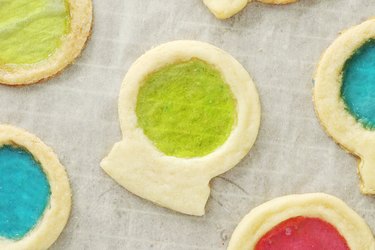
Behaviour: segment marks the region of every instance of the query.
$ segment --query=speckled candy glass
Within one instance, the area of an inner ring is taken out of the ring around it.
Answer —
[[[61,44],[63,36],[69,32],[70,28],[69,6],[66,0],[0,0],[0,65],[13,64],[31,64],[39,62],[49,57]]]

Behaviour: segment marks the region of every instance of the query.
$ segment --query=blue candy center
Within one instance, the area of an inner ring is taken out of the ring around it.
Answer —
[[[367,42],[353,54],[351,58],[348,59],[344,67],[343,76],[343,81],[341,91],[341,96],[345,103],[348,111],[366,128],[371,129],[375,129],[375,38]]]
[[[50,192],[50,186],[46,176],[42,170],[40,165],[31,154],[23,149],[10,146],[4,146],[0,148],[0,238],[5,238],[11,240],[18,240],[24,237],[39,221],[49,203]]]

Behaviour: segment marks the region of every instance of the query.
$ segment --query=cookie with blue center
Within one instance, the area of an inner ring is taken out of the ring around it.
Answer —
[[[249,151],[256,139],[260,121],[260,106],[258,94],[254,84],[246,70],[231,56],[220,49],[208,44],[196,41],[175,41],[157,47],[147,52],[132,65],[124,79],[120,94],[119,105],[119,115],[123,136],[122,141],[115,144],[111,152],[101,163],[102,169],[121,185],[132,192],[159,205],[184,213],[194,215],[203,215],[205,205],[210,193],[209,183],[212,178],[225,172],[234,167]]]
[[[46,249],[52,245],[58,237],[64,228],[68,220],[71,208],[71,191],[69,181],[65,170],[52,150],[39,139],[33,135],[20,129],[9,126],[1,125],[0,130],[0,244],[0,249],[8,250],[42,249]]]
[[[0,0],[0,83],[10,85],[22,85],[35,83],[55,75],[72,63],[75,58],[79,56],[90,34],[92,19],[92,0]]]
[[[323,126],[329,135],[347,151],[359,158],[358,171],[360,176],[361,190],[364,194],[375,194],[375,82],[375,19],[371,19],[357,26],[350,28],[342,33],[325,52],[318,66],[315,77],[314,96],[314,101],[316,112]]]

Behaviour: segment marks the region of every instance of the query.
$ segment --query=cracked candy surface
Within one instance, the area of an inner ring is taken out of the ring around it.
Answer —
[[[374,129],[375,127],[375,39],[374,39],[367,42],[353,54],[353,55],[345,64],[343,75],[343,84],[341,90],[341,96],[345,103],[348,111],[367,128]]]
[[[9,146],[4,146],[0,148],[0,234],[0,238],[6,238],[12,240],[18,240],[24,237],[38,222],[42,216],[48,204],[50,196],[50,186],[46,176],[39,164],[30,153],[22,149]]]
[[[203,156],[209,154],[225,142],[231,132],[236,119],[236,104],[232,93],[228,84],[226,84],[221,75],[214,67],[198,59],[191,59],[190,61],[169,65],[147,76],[142,84],[138,96],[136,111],[139,125],[143,130],[146,136],[152,141],[158,149],[168,155],[173,156],[186,158]]]
[[[48,58],[61,44],[62,37],[69,32],[70,26],[69,10],[68,3],[64,0],[0,0],[0,65],[11,64],[33,64]]]

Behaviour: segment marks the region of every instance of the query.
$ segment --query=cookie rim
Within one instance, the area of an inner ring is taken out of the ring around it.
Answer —
[[[218,0],[203,0],[203,2],[206,6],[216,18],[221,19],[226,19],[231,17],[235,15],[245,8],[249,3],[254,2],[251,0],[234,0],[236,1],[222,0],[219,4]],[[282,5],[294,3],[300,0],[254,0],[256,3],[256,1],[267,4]]]
[[[369,227],[362,217],[341,200],[336,197],[323,193],[310,193],[306,194],[300,194],[284,196],[273,199],[262,204],[253,209],[243,218],[234,231],[228,246],[228,250],[244,250],[253,249],[262,237],[280,223],[294,217],[302,216],[322,219],[334,226],[345,239],[350,249],[372,250],[375,249],[375,239]]]
[[[49,182],[51,193],[49,203],[37,224],[21,239],[16,241],[4,238],[0,238],[0,249],[7,249],[18,250],[29,249],[46,249],[54,243],[62,232],[66,225],[70,216],[71,208],[71,190],[68,177],[64,167],[59,161],[57,156],[50,147],[45,144],[38,138],[34,135],[22,129],[7,125],[0,125],[0,147],[7,145],[12,145],[23,148],[29,152],[39,163]]]
[[[317,67],[314,78],[313,99],[314,106],[317,117],[327,134],[345,150],[358,158],[359,158],[358,169],[360,180],[360,188],[362,193],[367,194],[375,194],[375,152],[371,150],[375,145],[375,131],[367,129],[352,115],[346,110],[346,106],[341,97],[342,75],[346,61],[362,46],[369,40],[375,37],[375,19],[370,19],[341,33],[323,54]]]
[[[34,84],[51,78],[58,74],[68,66],[73,63],[76,58],[79,57],[87,42],[91,33],[93,16],[92,9],[92,0],[67,0],[70,12],[70,23],[71,29],[69,33],[63,37],[61,46],[57,48],[53,54],[47,58],[39,62],[31,64],[8,64],[0,66],[0,84],[12,86],[18,86]]]
[[[123,137],[123,141],[115,145],[111,153],[101,163],[102,168],[123,187],[141,197],[151,201],[161,206],[184,213],[194,215],[203,215],[205,206],[210,192],[209,182],[212,178],[225,172],[234,167],[249,151],[255,142],[259,130],[261,111],[258,93],[254,83],[248,73],[239,62],[226,52],[208,43],[188,40],[181,40],[166,43],[150,50],[134,62],[125,77],[120,91],[119,104],[119,118]],[[197,58],[208,63],[216,68],[222,75],[231,90],[236,101],[237,122],[227,140],[219,147],[209,154],[201,157],[187,158],[179,158],[166,155],[157,149],[138,126],[136,112],[136,105],[140,84],[147,75],[167,65],[189,60],[193,58]],[[162,190],[157,190],[157,182],[172,185],[182,189],[188,186],[194,186],[191,191],[186,191],[185,195],[168,189],[163,191],[172,197],[161,197]],[[143,175],[155,182],[155,186],[149,190],[138,185],[131,177],[133,173],[133,179]],[[129,161],[131,149],[133,155],[137,154],[141,160],[132,159],[137,168],[120,162]],[[126,156],[119,152],[120,149],[130,153]],[[153,168],[140,166],[154,164]],[[186,180],[186,176],[190,176],[191,183]],[[183,200],[190,196],[192,201]],[[156,176],[161,173],[167,176]],[[200,173],[200,176],[195,176],[194,173]]]

